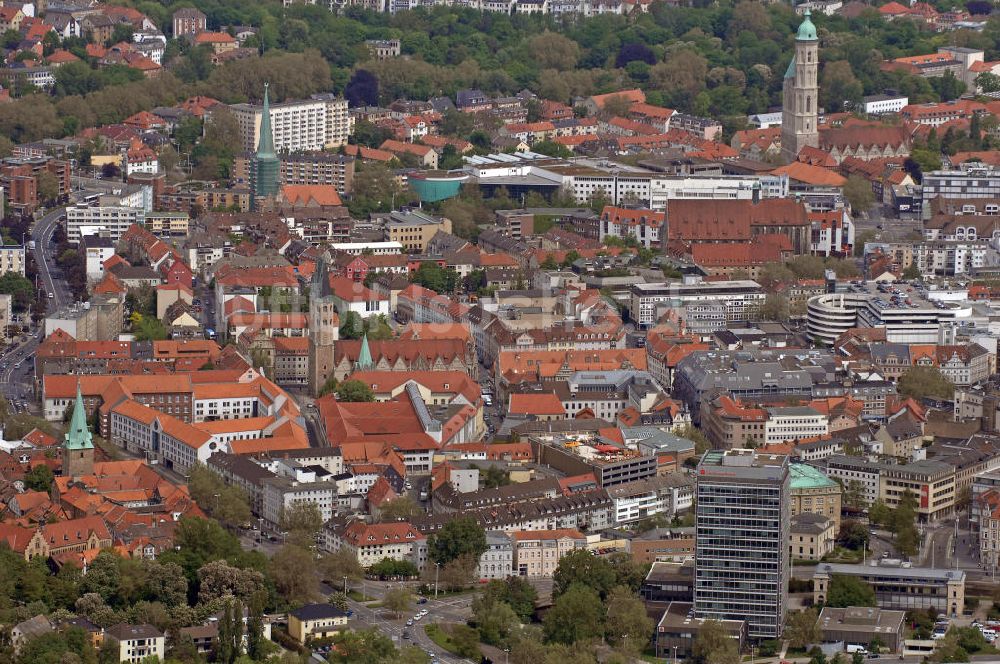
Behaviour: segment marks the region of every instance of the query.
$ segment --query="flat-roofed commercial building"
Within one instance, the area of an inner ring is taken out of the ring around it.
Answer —
[[[711,451],[704,455],[697,471],[697,496],[696,571],[694,601],[695,617],[747,622],[750,638],[772,639],[781,636],[785,622],[788,578],[790,573],[789,538],[789,502],[790,478],[788,456],[758,453],[748,449],[734,449],[723,452]]]
[[[930,608],[952,616],[958,616],[964,608],[965,574],[964,570],[895,567],[823,563],[818,565],[813,577],[814,602],[818,604],[827,600],[831,579],[837,575],[849,576],[860,580],[871,586],[875,592],[877,605],[880,609],[913,610],[925,610]]]
[[[760,309],[766,297],[760,284],[751,280],[733,280],[705,282],[693,279],[686,279],[682,282],[673,282],[634,284],[631,291],[631,314],[638,325],[645,328],[656,322],[656,307],[660,304],[669,304],[678,308],[696,304],[721,303],[725,308],[725,322],[750,321],[757,320]]]
[[[854,607],[838,608],[824,607],[820,613],[818,622],[825,642],[842,642],[853,645],[861,645],[867,648],[873,641],[877,641],[891,652],[897,652],[902,645],[903,627],[905,612],[896,610],[886,610],[870,607]]]

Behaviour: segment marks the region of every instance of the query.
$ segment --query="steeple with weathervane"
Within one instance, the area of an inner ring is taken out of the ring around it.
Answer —
[[[67,430],[65,434],[62,449],[62,474],[69,477],[76,478],[93,473],[94,455],[93,437],[88,425],[86,412],[79,384],[78,383],[76,398],[71,419]]]
[[[258,145],[253,162],[251,177],[251,190],[255,209],[260,207],[260,202],[272,200],[278,195],[279,181],[280,161],[275,151],[271,123],[269,95],[269,83],[265,83],[263,103]]]

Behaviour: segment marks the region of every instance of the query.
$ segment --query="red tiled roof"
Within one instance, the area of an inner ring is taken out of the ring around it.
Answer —
[[[554,392],[546,393],[516,393],[510,395],[508,412],[513,415],[534,415],[538,416],[565,415],[566,411]]]

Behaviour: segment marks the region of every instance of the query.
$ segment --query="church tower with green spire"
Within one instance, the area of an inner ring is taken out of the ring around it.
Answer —
[[[86,412],[79,384],[72,417],[64,437],[62,452],[62,475],[74,478],[93,474],[94,450],[92,435],[88,425]]]
[[[280,162],[274,148],[270,111],[269,94],[269,84],[265,82],[263,104],[258,145],[254,159],[251,175],[251,190],[255,209],[259,209],[261,201],[272,200],[278,195]]]
[[[369,345],[366,332],[363,336],[359,353],[355,368],[359,371],[368,371],[374,369],[374,364]]]

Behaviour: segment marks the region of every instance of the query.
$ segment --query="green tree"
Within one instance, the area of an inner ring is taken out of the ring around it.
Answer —
[[[954,395],[954,385],[935,367],[913,367],[901,375],[897,383],[897,389],[900,394],[918,399],[926,397],[934,397],[951,401]]]
[[[591,587],[575,582],[557,597],[552,607],[545,615],[543,622],[544,633],[547,641],[570,644],[593,638],[602,633],[602,604],[599,596]]]
[[[700,627],[692,645],[692,659],[699,664],[739,664],[740,660],[737,642],[729,635],[721,622],[714,620],[706,620]]]
[[[645,648],[649,635],[653,633],[654,624],[647,614],[644,603],[632,589],[622,586],[618,586],[609,593],[606,604],[605,629],[605,638],[610,645],[623,651],[635,657]]]
[[[454,519],[445,524],[439,531],[431,536],[428,543],[428,557],[433,562],[444,565],[464,555],[469,555],[478,560],[482,553],[486,551],[487,547],[485,532],[473,517],[466,516]]]
[[[491,580],[486,586],[481,596],[486,601],[503,603],[509,605],[522,622],[528,621],[534,613],[538,595],[536,589],[524,577],[513,576],[502,580]]]
[[[371,388],[366,384],[359,380],[350,379],[340,383],[336,389],[336,394],[338,401],[345,402],[375,402],[375,396]]]
[[[413,577],[417,575],[419,571],[414,564],[406,560],[395,560],[387,557],[376,563],[368,568],[368,572],[375,577],[382,579],[396,577]]]
[[[413,602],[413,596],[407,588],[403,587],[390,589],[383,597],[383,606],[393,614],[396,619],[409,610]]]
[[[264,634],[264,613],[267,598],[265,591],[261,590],[254,593],[248,606],[246,633],[247,655],[256,661],[261,661],[267,657]]]
[[[842,522],[839,534],[837,539],[840,544],[846,548],[853,550],[859,550],[866,546],[869,540],[869,531],[865,524],[855,520],[847,519]]]
[[[380,521],[404,521],[424,512],[423,509],[407,496],[399,496],[385,503],[378,508]]]
[[[345,549],[341,549],[323,556],[318,562],[318,569],[322,579],[337,588],[346,576],[350,580],[356,580],[362,578],[363,570],[356,557]]]
[[[553,577],[553,597],[558,597],[576,583],[593,589],[603,600],[616,584],[616,577],[614,569],[608,561],[584,549],[577,549],[561,557]]]
[[[278,594],[287,602],[308,602],[317,596],[317,584],[315,554],[304,548],[291,544],[286,544],[272,556],[269,567],[269,577],[273,583]]]
[[[471,607],[473,620],[479,632],[480,638],[484,643],[495,646],[501,646],[506,645],[512,630],[520,624],[520,619],[508,603],[496,600],[492,595],[478,595],[473,601]]]
[[[902,278],[905,280],[917,280],[921,278],[921,274],[917,263],[914,260],[902,273]]]
[[[299,502],[286,507],[282,513],[281,522],[282,529],[288,533],[287,540],[302,548],[312,548],[315,544],[315,536],[323,528],[323,520],[318,504],[311,502]]]
[[[695,451],[696,455],[700,455],[713,447],[710,442],[700,429],[692,425],[686,425],[676,433],[678,436],[695,442]]]
[[[871,523],[881,526],[888,526],[892,517],[891,512],[886,504],[880,500],[876,500],[869,509],[869,519]]]
[[[789,612],[786,622],[785,636],[792,648],[803,649],[811,644],[818,643],[822,640],[822,632],[818,623],[818,613],[812,609],[807,609],[802,611]]]
[[[378,630],[374,629],[342,631],[333,638],[333,647],[327,657],[332,664],[389,664],[396,661],[397,653],[390,638]]]
[[[859,579],[852,576],[833,574],[829,582],[829,590],[826,605],[832,607],[872,607],[876,606],[874,591],[870,585]]]
[[[869,181],[858,175],[852,174],[848,178],[846,183],[843,188],[844,195],[850,205],[853,212],[858,213],[866,211],[872,207],[875,201],[872,187]]]
[[[52,484],[54,480],[54,475],[50,467],[44,464],[40,464],[30,469],[24,476],[24,482],[25,488],[33,491],[48,492],[52,489]]]
[[[443,294],[454,292],[459,284],[459,275],[453,268],[442,268],[434,261],[424,261],[410,276],[410,281],[417,284]]]

